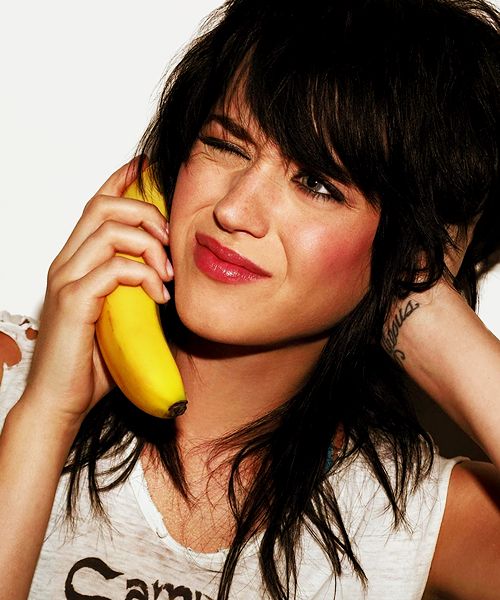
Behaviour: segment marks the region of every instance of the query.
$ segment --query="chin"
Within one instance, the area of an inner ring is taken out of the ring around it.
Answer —
[[[193,315],[192,310],[184,311],[177,309],[179,318],[184,326],[192,333],[196,336],[209,342],[227,345],[248,346],[259,345],[267,343],[261,336],[256,335],[256,331],[250,331],[241,324],[235,325],[226,317],[222,315],[204,314]]]
[[[184,327],[192,333],[199,337],[210,341],[222,343],[233,343],[234,338],[240,336],[235,336],[234,328],[232,328],[228,319],[218,311],[213,311],[207,310],[207,305],[201,306],[196,304],[191,300],[187,302],[183,302],[183,298],[176,295],[175,304],[177,314]]]
[[[179,318],[183,325],[203,343],[216,344],[227,347],[231,346],[237,354],[250,352],[271,350],[309,342],[324,338],[326,334],[324,330],[315,332],[297,330],[287,331],[280,327],[273,326],[273,318],[266,322],[258,322],[258,318],[249,315],[244,319],[236,315],[231,315],[223,311],[194,311],[191,306],[185,311],[180,303],[180,307],[176,305]]]
[[[191,288],[187,294],[184,286],[175,285],[175,306],[178,317],[184,326],[193,334],[208,341],[222,344],[241,345],[253,344],[255,336],[255,321],[245,310],[243,315],[234,310],[233,303],[226,301],[222,298],[215,299],[205,294],[198,293]]]

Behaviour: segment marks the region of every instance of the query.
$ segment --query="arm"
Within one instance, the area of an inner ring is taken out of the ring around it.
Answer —
[[[494,466],[488,463],[471,461],[457,465],[452,471],[444,514],[423,599],[428,600],[498,600],[500,587],[500,476]]]
[[[385,346],[413,379],[480,445],[496,466],[500,468],[500,342],[486,327],[461,296],[446,283],[442,281],[425,293],[413,295],[401,303],[389,321],[385,330]]]
[[[31,340],[36,339],[37,331],[31,328],[24,330],[19,324],[16,330],[19,336],[1,331],[3,324],[0,318],[0,385],[3,379],[5,365],[14,370],[10,385],[4,381],[0,391],[2,414],[14,405],[6,419],[0,416],[0,429],[4,426],[3,433],[0,438],[0,530],[4,533],[0,547],[0,565],[10,561],[9,571],[16,584],[13,590],[8,584],[6,592],[13,598],[27,598],[31,580],[49,517],[57,482],[74,434],[69,430],[62,437],[54,421],[43,422],[44,412],[30,411],[30,406],[36,406],[36,399],[20,398],[17,389],[25,383],[25,375],[18,365],[23,357],[27,361],[32,350],[22,343],[21,337]],[[8,315],[6,331],[17,325]]]
[[[137,175],[127,164],[115,173],[87,205],[80,220],[63,248],[50,267],[39,331],[24,392],[6,418],[0,441],[0,571],[2,575],[2,596],[14,600],[26,600],[43,542],[61,472],[75,436],[85,415],[112,387],[113,382],[106,368],[95,339],[95,323],[100,314],[104,298],[120,284],[135,286],[140,285],[158,302],[164,302],[162,277],[170,280],[166,267],[166,254],[161,241],[166,241],[165,219],[154,205],[137,200],[119,197]],[[117,256],[116,252],[144,256],[145,264]],[[18,359],[14,349],[14,355],[7,358],[12,364]]]
[[[500,342],[486,327],[458,293],[442,280],[428,292],[413,295],[401,304],[388,322],[385,332],[384,346],[411,376],[486,452],[494,464],[470,462],[457,465],[452,472],[444,515],[424,597],[428,600],[496,600],[500,584]]]
[[[3,592],[13,600],[21,600],[27,598],[49,518],[59,478],[70,447],[77,430],[50,418],[45,418],[44,413],[35,410],[38,400],[25,393],[6,418],[0,440],[0,529],[3,541],[0,545],[0,562],[8,571],[8,577],[5,570]]]

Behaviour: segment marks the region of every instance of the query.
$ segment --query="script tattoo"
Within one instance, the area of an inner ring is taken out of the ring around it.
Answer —
[[[404,352],[397,347],[398,338],[399,332],[405,320],[409,318],[417,308],[419,308],[420,304],[414,300],[410,299],[405,306],[400,308],[385,331],[382,337],[382,344],[384,348],[388,353],[395,360],[401,365],[406,358]]]

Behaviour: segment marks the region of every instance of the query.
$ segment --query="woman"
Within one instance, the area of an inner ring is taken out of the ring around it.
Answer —
[[[51,265],[37,343],[22,338],[35,323],[4,314],[3,326],[33,358],[26,381],[9,373],[2,385],[3,403],[14,404],[5,421],[0,447],[3,590],[8,598],[334,598],[496,598],[499,586],[500,344],[474,314],[477,275],[498,247],[499,203],[500,77],[499,16],[483,2],[383,0],[302,3],[231,0],[214,15],[169,77],[156,118],[141,141],[138,158],[115,173],[89,202],[70,237]],[[95,343],[94,330],[105,297],[119,284],[141,285],[158,303],[187,392],[189,409],[174,421],[159,421],[136,410],[115,387]],[[405,388],[405,372],[420,385],[485,449],[493,464],[442,458],[412,412]],[[170,223],[152,206],[120,196],[149,163],[169,205]],[[145,257],[145,264],[114,256],[117,251]]]

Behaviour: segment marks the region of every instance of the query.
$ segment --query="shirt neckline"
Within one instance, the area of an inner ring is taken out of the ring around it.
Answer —
[[[221,570],[229,551],[226,547],[214,552],[200,552],[185,546],[179,542],[171,535],[166,526],[160,512],[157,508],[148,490],[147,483],[141,461],[137,460],[128,480],[138,506],[150,528],[158,537],[160,541],[172,551],[194,561],[202,568]],[[259,550],[262,533],[253,537],[247,544],[242,552],[242,557],[256,555]]]

